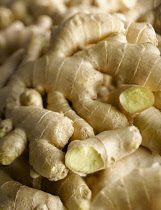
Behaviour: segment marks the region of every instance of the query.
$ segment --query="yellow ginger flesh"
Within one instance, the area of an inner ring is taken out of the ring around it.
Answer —
[[[153,92],[148,91],[148,89],[142,88],[132,87],[126,90],[121,94],[120,95],[120,102],[124,109],[128,112],[132,114],[133,113],[140,112],[144,110],[142,109],[146,109],[153,105],[154,101],[154,97],[152,93]]]

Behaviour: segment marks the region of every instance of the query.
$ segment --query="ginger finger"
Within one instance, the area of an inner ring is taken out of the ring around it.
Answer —
[[[42,175],[52,180],[57,180],[62,178],[67,175],[67,170],[63,162],[64,156],[63,152],[61,150],[67,143],[69,139],[73,132],[72,121],[60,114],[45,110],[45,109],[30,106],[28,107],[23,107],[15,109],[10,114],[12,120],[15,127],[23,129],[23,133],[28,137],[29,143],[30,163],[37,172]],[[6,136],[0,141],[1,145],[0,144],[1,155],[1,164],[9,164],[17,158],[23,152],[27,145],[22,142],[22,145],[17,144],[17,137],[13,143],[9,141],[13,140]],[[35,150],[38,150],[38,154],[35,154]],[[42,141],[42,138],[47,139]],[[35,132],[31,132],[32,129]],[[54,146],[57,146],[59,149],[58,149]],[[18,148],[18,153],[16,151]]]
[[[147,12],[152,9],[157,7],[160,3],[160,0],[138,0],[136,3],[135,7],[133,9],[125,11],[123,11],[123,13],[125,16],[128,22],[137,22],[137,21],[139,17],[144,15]]]
[[[55,195],[58,195],[66,207],[70,210],[78,210],[76,209],[85,210],[89,210],[90,208],[91,191],[90,190],[83,179],[83,178],[76,174],[71,172],[69,172],[67,176],[63,179],[56,182],[51,182],[45,179],[43,181],[42,185],[42,189],[43,189],[48,192]]]
[[[74,100],[73,106],[74,108],[80,116],[86,120],[94,129],[95,132],[98,133],[103,131],[106,130],[118,129],[119,128],[128,126],[129,123],[128,123],[127,119],[124,114],[123,114],[110,104],[106,104],[95,100],[91,100],[90,98],[82,98],[81,100],[75,101]],[[99,125],[98,123],[99,120]]]
[[[144,147],[140,146],[136,151],[129,155],[123,158],[118,161],[110,168],[108,168],[99,172],[97,180],[97,185],[96,189],[92,184],[92,196],[94,191],[95,196],[104,187],[109,185],[122,177],[126,176],[128,173],[135,169],[140,168],[146,168],[159,163],[160,165],[161,163],[161,159],[160,155],[156,154],[152,154],[151,151],[150,151]]]
[[[0,6],[0,30],[4,29],[5,28],[11,24],[15,19],[14,13],[9,9],[10,8]]]
[[[0,163],[4,165],[6,165],[10,164],[18,157],[24,152],[27,146],[27,141],[25,132],[22,129],[18,128],[17,128],[12,131],[12,132],[0,139]]]
[[[40,16],[37,22],[37,23],[32,25],[26,26],[20,21],[16,21],[8,27],[0,32],[0,45],[2,49],[2,53],[6,52],[9,53],[15,51],[15,49],[26,47],[33,34],[37,34],[44,35],[44,39],[46,37],[46,33],[45,32],[49,30],[51,28],[52,22],[50,17],[46,16],[42,16],[41,18]],[[9,35],[12,34],[12,36]]]
[[[54,196],[36,189],[31,188],[21,184],[20,183],[15,181],[9,177],[7,173],[1,170],[0,173],[0,195],[1,193],[0,200],[0,208],[5,209],[29,209],[27,210],[36,209],[40,209],[59,210],[65,210],[65,208],[59,198],[60,197]]]
[[[65,163],[67,167],[71,170],[75,172],[87,174],[95,172],[112,166],[116,161],[133,152],[138,148],[141,143],[142,138],[138,129],[134,126],[129,126],[124,128],[115,130],[107,131],[105,131],[101,133],[94,137],[92,137],[83,141],[79,141],[77,140],[73,141],[69,144],[67,152],[65,156]]]
[[[128,114],[126,113],[133,114],[138,113],[148,108],[154,104],[154,96],[152,92],[148,89],[144,87],[135,85],[124,85],[110,92],[107,102],[108,103],[112,104],[121,110],[122,112]]]
[[[32,170],[31,166],[29,164],[28,159],[28,155],[29,154],[25,153],[19,157],[13,162],[10,165],[6,166],[0,166],[0,170],[1,169],[7,173],[13,179],[18,182],[19,182],[24,185],[38,189],[40,189],[42,184],[42,176],[32,177],[30,175],[30,170]]]
[[[31,39],[27,47],[24,58],[23,59],[23,63],[30,61],[35,60],[40,56],[43,48],[45,44],[45,37],[41,34],[35,34],[37,33],[33,34]]]
[[[66,56],[74,54],[76,51],[81,50],[87,45],[99,42],[101,40],[116,32],[125,33],[124,25],[122,21],[121,21],[113,15],[107,14],[106,15],[101,13],[95,14],[78,13],[66,21],[59,27],[57,29],[53,30],[52,35],[51,44],[52,42],[51,50],[51,54],[56,55],[61,57],[62,56],[66,57]],[[79,23],[80,27],[77,26],[77,23]],[[83,33],[83,37],[79,35]],[[75,27],[77,27],[77,30],[75,30]],[[62,46],[66,46],[65,48]]]
[[[108,206],[108,209],[111,210],[117,209],[122,210],[126,210],[124,209],[130,210],[131,208],[152,210],[159,210],[161,206],[160,200],[161,190],[161,166],[158,164],[155,165],[147,168],[137,168],[133,170],[121,177],[105,186],[97,195],[92,202],[91,206],[91,210],[104,209],[105,206]]]
[[[43,139],[36,139],[38,140],[31,141],[29,144],[29,162],[36,172],[44,177],[45,177],[52,181],[56,181],[60,179],[62,179],[67,175],[68,171],[64,164],[64,154],[61,150],[57,149],[54,145],[50,144],[47,140]]]
[[[15,1],[11,1],[9,4],[9,7],[14,14],[14,15],[16,18],[16,19],[21,21],[27,25],[32,24],[33,20],[33,16],[32,18],[31,14],[29,14],[27,3],[28,3],[28,0],[24,1],[20,0],[13,0]]]
[[[156,34],[151,24],[147,23],[148,22],[144,22],[138,23],[139,22],[135,22],[133,23],[126,23],[126,34],[127,42],[130,43],[137,44],[142,43],[149,42],[156,46],[158,45],[158,41],[156,35]]]
[[[55,91],[56,92],[49,93],[48,96],[48,104],[47,108],[50,110],[61,113],[61,112],[67,117],[73,121],[74,132],[71,138],[71,140],[78,139],[85,139],[90,137],[94,135],[94,132],[92,127],[82,118],[78,116],[75,112],[70,106],[67,100],[65,99],[63,94]]]
[[[138,127],[141,133],[143,139],[142,140],[142,145],[146,147],[152,151],[154,153],[161,153],[161,134],[160,130],[161,122],[161,114],[159,110],[154,107],[150,107],[150,108],[145,110],[138,115],[134,120],[134,125]]]
[[[19,50],[14,53],[7,59],[3,65],[1,65],[0,70],[1,77],[0,78],[0,88],[1,88],[5,85],[8,80],[12,75],[15,71],[19,64],[22,58],[23,52],[23,50],[21,49]]]
[[[43,108],[43,103],[42,98],[38,91],[37,91],[34,89],[29,88],[31,89],[26,89],[20,96],[20,101],[23,107],[24,106],[35,106],[41,108]]]
[[[13,125],[11,119],[4,119],[6,120],[2,120],[0,123],[0,138],[1,138],[13,130]]]
[[[149,22],[154,28],[157,33],[161,34],[161,19],[160,21],[161,13],[161,2],[157,7],[153,8],[145,14],[143,16],[139,17],[138,21],[141,22]]]
[[[12,111],[10,115],[12,120],[15,127],[18,127],[24,129],[25,133],[27,134],[27,138],[31,141],[41,138],[47,139],[47,140],[58,148],[62,149],[68,142],[69,139],[73,132],[72,122],[66,117],[65,117],[61,114],[40,108],[32,106],[25,107],[21,107],[16,109]],[[30,132],[32,128],[33,130],[34,128],[34,132]]]
[[[104,73],[108,74],[113,77],[117,84],[134,84],[141,85],[147,87],[152,91],[156,91],[160,90],[160,85],[161,81],[159,76],[160,70],[159,64],[161,60],[160,55],[158,48],[149,43],[137,44],[123,43],[115,41],[111,41],[111,39],[109,36],[109,43],[108,38],[104,41],[97,44],[90,49],[84,50],[84,52],[80,52],[77,56],[83,56],[85,60],[90,62],[95,68]],[[98,52],[105,54],[109,62],[105,59],[98,56]],[[97,66],[101,66],[100,70]],[[131,63],[131,57],[133,58]],[[142,77],[139,77],[141,73]]]

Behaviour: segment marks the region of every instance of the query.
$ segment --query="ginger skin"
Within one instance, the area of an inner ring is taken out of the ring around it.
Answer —
[[[89,210],[90,208],[91,192],[87,185],[81,176],[78,175],[72,172],[69,172],[67,176],[63,179],[56,182],[51,182],[46,179],[43,180],[42,185],[42,189],[52,194],[59,196],[62,201],[67,208],[67,209],[72,210]]]
[[[153,153],[157,153],[161,154],[161,134],[160,130],[161,122],[161,112],[153,106],[146,110],[145,110],[138,115],[134,120],[134,125],[138,127],[141,132],[142,138],[142,145],[146,147],[152,151]]]
[[[7,173],[2,170],[0,172],[0,195],[1,193],[0,200],[0,208],[5,209],[30,209],[28,210],[35,209],[40,209],[59,210],[64,210],[66,209],[63,205],[59,197],[51,195],[42,191],[32,188],[26,186],[21,184],[20,183],[13,180]]]
[[[107,205],[109,210],[114,210],[117,208],[120,210],[125,210],[125,209],[129,210],[135,206],[136,209],[159,210],[161,205],[160,201],[161,189],[161,168],[159,164],[150,167],[144,168],[137,168],[133,170],[121,177],[105,186],[97,195],[94,199],[91,205],[91,209],[94,210],[100,209],[104,209],[105,205],[106,207]]]
[[[149,149],[154,153],[161,153],[160,118],[161,113],[151,105],[157,106],[156,101],[161,90],[161,60],[160,53],[157,47],[158,39],[152,26],[148,23],[129,23],[117,14],[107,14],[86,12],[77,14],[52,29],[52,34],[50,30],[53,23],[58,22],[57,17],[61,17],[59,22],[63,20],[62,16],[67,12],[64,5],[64,1],[48,0],[44,1],[40,0],[16,0],[9,3],[15,12],[19,5],[25,9],[19,12],[20,19],[26,16],[24,23],[29,23],[35,20],[39,21],[33,26],[24,26],[20,21],[14,29],[14,24],[0,32],[0,41],[1,51],[8,55],[16,49],[25,48],[24,52],[15,58],[11,56],[12,69],[8,63],[10,70],[0,82],[0,113],[2,118],[0,132],[0,178],[0,209],[32,209],[45,210],[49,209],[94,210],[109,208],[109,210],[141,209],[158,210],[161,205],[160,200],[161,190],[161,163],[160,156],[152,154],[144,148],[138,148],[141,144]],[[92,0],[88,2],[98,5],[105,2],[113,5],[113,11],[128,9],[134,6],[137,0],[108,0],[104,1]],[[97,188],[91,191],[80,175],[88,177],[88,174],[99,176],[94,183]],[[102,100],[98,97],[100,89],[106,86],[110,93]],[[20,160],[21,156],[27,149],[28,155],[27,160],[30,165],[26,166],[25,162]],[[15,33],[10,37],[10,29],[17,30],[20,36]],[[57,196],[57,197],[29,187],[37,188]],[[134,125],[130,126],[129,115],[132,116]],[[109,83],[103,81],[106,76],[110,79]],[[79,0],[74,3],[87,3],[83,0]],[[5,62],[1,71],[7,68]],[[28,16],[28,8],[33,16]],[[45,13],[51,16],[39,16]],[[115,87],[116,89],[110,92]]]
[[[145,168],[150,167],[156,164],[161,164],[161,158],[159,154],[152,154],[150,150],[149,150],[144,147],[140,146],[136,151],[125,157],[116,162],[111,168],[108,168],[99,172],[97,175],[96,180],[97,185],[95,188],[95,186],[91,184],[92,195],[92,199],[94,199],[94,198],[104,187],[109,185],[119,179],[120,179],[125,176],[133,170],[139,168]]]
[[[147,12],[147,13],[140,17],[139,17],[138,21],[141,22],[148,22],[154,27],[155,31],[159,34],[161,34],[161,18],[160,20],[161,14],[161,3],[155,8],[151,8],[151,10]]]
[[[109,131],[105,131],[99,134],[94,137],[92,137],[83,141],[76,140],[71,142],[68,147],[67,154],[66,152],[65,159],[65,163],[68,168],[73,171],[77,173],[89,174],[97,171],[100,170],[111,167],[115,162],[133,152],[138,148],[141,143],[142,139],[142,138],[139,131],[136,127],[132,126],[130,126],[125,128]],[[121,145],[120,142],[120,138],[121,140]]]
[[[55,117],[53,111],[57,111],[57,104],[62,103],[59,112],[70,118],[74,122],[74,131],[76,134],[74,138],[81,139],[88,138],[93,136],[93,129],[96,134],[105,130],[117,129],[128,126],[127,118],[113,106],[97,101],[97,92],[102,82],[103,78],[102,73],[111,75],[117,84],[127,83],[141,85],[147,87],[152,91],[156,91],[160,90],[161,83],[160,76],[160,54],[157,48],[150,43],[136,44],[126,43],[126,38],[122,35],[109,36],[116,32],[125,33],[124,24],[119,20],[111,15],[97,14],[88,14],[78,13],[59,27],[53,30],[50,49],[45,55],[35,61],[29,61],[23,64],[9,82],[5,90],[8,94],[4,95],[0,90],[0,95],[2,94],[3,101],[1,106],[1,110],[6,109],[5,117],[11,118],[14,127],[23,130],[30,142],[29,146],[30,150],[34,151],[34,146],[39,151],[38,155],[42,162],[38,165],[39,159],[35,160],[35,156],[34,152],[30,152],[30,163],[33,167],[35,171],[48,178],[55,180],[59,179],[58,177],[54,178],[52,174],[51,170],[55,168],[49,160],[46,164],[46,161],[53,158],[44,150],[43,158],[41,158],[41,150],[46,147],[49,152],[50,145],[54,150],[62,149],[66,144],[73,133],[73,129],[71,121],[63,116],[59,116],[59,129],[56,128],[54,133],[55,122],[51,116]],[[47,106],[51,111],[32,106],[22,107],[20,103],[20,96],[28,87],[33,88],[41,87],[47,94]],[[1,162],[5,162],[4,158],[5,150],[2,143],[0,149],[3,152]],[[48,169],[47,175],[42,166],[44,163]],[[13,155],[12,161],[23,152]],[[63,164],[63,155],[58,155],[60,159],[61,164]],[[57,100],[57,92],[61,97],[61,102]],[[80,129],[82,126],[84,119],[86,122],[84,128]],[[87,48],[87,45],[98,43]],[[99,52],[105,56],[98,56]],[[133,55],[133,63],[130,62]],[[84,33],[84,36],[77,35]],[[60,136],[60,131],[64,131]],[[60,170],[62,175],[64,170]],[[115,22],[114,26],[111,22]],[[68,83],[64,83],[67,79]],[[78,120],[83,117],[83,120]]]

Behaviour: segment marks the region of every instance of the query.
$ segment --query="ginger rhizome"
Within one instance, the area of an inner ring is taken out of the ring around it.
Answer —
[[[29,142],[30,163],[35,170],[42,175],[50,179],[60,179],[54,178],[53,172],[57,173],[57,163],[53,162],[52,157],[49,153],[49,151],[61,149],[66,145],[71,135],[78,139],[85,139],[94,135],[93,131],[97,133],[107,130],[122,128],[128,126],[128,121],[124,114],[123,114],[110,104],[103,103],[96,100],[97,96],[97,91],[102,82],[103,77],[101,73],[112,75],[117,84],[126,83],[142,85],[153,91],[160,91],[160,78],[158,77],[159,71],[160,57],[158,49],[150,43],[136,44],[126,43],[125,35],[119,35],[109,36],[113,33],[118,32],[125,33],[124,24],[114,16],[101,14],[86,14],[80,13],[62,24],[61,26],[53,30],[50,49],[45,55],[35,61],[29,61],[23,64],[9,82],[7,86],[6,103],[4,107],[6,111],[6,117],[11,119],[16,130],[18,130],[22,147],[16,146],[16,138],[13,142],[12,145],[8,147],[10,140],[6,135],[1,141],[1,163],[5,164],[9,164],[24,151],[26,143],[26,136]],[[47,107],[50,111],[36,107],[29,106],[23,107],[20,103],[20,97],[27,87],[37,88],[35,87],[42,87],[47,94]],[[70,120],[52,112],[53,110],[62,113],[73,121],[74,129],[74,134]],[[63,156],[62,152],[58,152],[60,161],[63,165]],[[87,45],[99,42],[87,49]],[[11,149],[13,153],[8,154],[7,148]],[[83,38],[77,35],[84,32]],[[101,52],[104,56],[99,56],[98,52]],[[133,56],[133,61],[131,66],[131,56]],[[65,165],[61,172],[62,174],[65,169]],[[14,136],[14,131],[9,135]],[[77,25],[78,21],[81,27]],[[75,53],[78,49],[80,52]],[[66,79],[69,83],[65,83]],[[83,126],[84,120],[86,121]]]
[[[139,17],[138,21],[143,22],[148,22],[152,25],[153,25],[154,28],[157,33],[161,34],[161,18],[160,20],[161,14],[161,2],[157,7],[153,8],[145,14],[140,17]]]
[[[132,126],[127,127],[110,131],[105,131],[101,133],[100,133],[94,137],[92,137],[83,141],[76,140],[71,142],[68,147],[68,150],[65,157],[65,162],[67,167],[74,172],[87,174],[95,172],[99,170],[100,170],[111,167],[115,162],[133,152],[137,149],[138,149],[139,145],[141,144],[142,138],[139,131],[136,127]]]
[[[109,168],[106,169],[98,172],[94,179],[97,184],[96,188],[94,185],[90,184],[90,187],[92,191],[92,199],[94,200],[96,196],[96,200],[97,198],[97,194],[105,187],[109,185],[110,185],[110,183],[114,182],[119,179],[120,179],[125,176],[133,170],[139,168],[145,168],[150,167],[156,164],[161,164],[161,158],[159,154],[152,154],[149,150],[142,146],[140,146],[136,151],[125,157],[116,162],[116,164],[115,164]],[[88,183],[89,183],[88,179],[90,178],[90,180],[93,176],[93,174],[88,178],[89,177],[86,178],[87,182]]]
[[[2,82],[0,93],[0,109],[3,126],[8,119],[8,129],[4,132],[5,126],[1,128],[2,136],[0,140],[0,164],[5,165],[12,165],[18,157],[28,149],[30,168],[30,176],[34,179],[44,177],[48,179],[43,182],[43,189],[59,196],[66,207],[70,209],[90,209],[91,192],[80,175],[89,174],[104,170],[111,170],[120,161],[135,152],[141,144],[149,148],[152,152],[160,153],[159,131],[159,120],[160,112],[155,107],[156,93],[161,91],[160,67],[161,63],[160,53],[157,47],[158,41],[153,27],[148,23],[129,23],[117,14],[97,13],[78,13],[52,30],[51,37],[49,30],[52,24],[49,17],[47,27],[45,22],[32,26],[19,27],[25,28],[23,41],[19,47],[15,41],[15,49],[25,48],[21,64],[19,59],[15,60],[15,74],[9,73]],[[116,196],[117,186],[122,186],[122,181],[125,177],[131,191],[138,186],[142,186],[139,192],[139,196],[145,196],[142,185],[137,185],[137,177],[141,184],[145,181],[139,175],[149,172],[149,180],[155,171],[158,180],[160,168],[159,164],[155,169],[148,164],[147,168],[134,167],[123,176],[110,182],[111,197]],[[14,44],[7,36],[10,25],[0,33],[0,42],[4,51],[8,52],[9,42]],[[50,13],[50,8],[40,1],[35,1],[34,4],[39,16],[45,7]],[[107,86],[108,91],[107,100],[98,97],[100,89]],[[99,195],[103,205],[106,201],[100,195],[109,193],[106,185],[103,191]],[[47,33],[47,44],[44,48],[42,36]],[[127,204],[125,209],[129,204],[123,191],[119,192]],[[148,182],[147,186],[159,192],[158,188]],[[103,81],[105,76],[110,77],[109,85]],[[92,204],[92,208],[99,207],[96,199]],[[31,32],[35,31],[35,26],[37,32],[30,38]],[[129,114],[133,116],[133,121],[129,122]],[[121,204],[116,198],[116,207]],[[134,201],[138,199],[137,195],[134,195]],[[126,3],[130,5],[129,1],[119,1]],[[147,198],[145,207],[149,203]],[[46,208],[41,205],[40,209]],[[9,121],[12,127],[9,128]],[[115,98],[111,97],[114,93]],[[112,93],[110,88],[114,89]]]
[[[108,96],[107,102],[114,105],[120,109],[123,113],[127,113],[132,114],[138,113],[150,107],[154,104],[154,94],[148,89],[144,87],[136,85],[123,85],[116,89],[115,89],[109,93],[109,98]]]
[[[62,201],[67,208],[68,209],[75,210],[79,209],[86,210],[90,209],[91,191],[83,179],[83,178],[76,174],[71,172],[69,172],[67,176],[63,179],[56,182],[52,182],[47,180],[48,179],[44,179],[42,183],[42,189],[52,194],[59,196]]]
[[[142,145],[150,149],[153,153],[157,153],[161,154],[161,142],[160,144],[161,138],[160,139],[161,135],[160,129],[161,123],[160,115],[161,117],[161,112],[157,109],[154,107],[150,107],[150,108],[140,113],[134,120],[134,125],[138,127],[140,129],[142,137]]]
[[[40,209],[59,210],[64,210],[66,209],[62,203],[59,197],[51,195],[42,191],[32,188],[26,186],[21,184],[20,183],[13,180],[7,173],[2,170],[0,172],[0,199],[0,208],[3,209],[30,209]]]
[[[109,210],[120,209],[118,210],[130,209],[134,207],[140,209],[149,209],[159,210],[161,205],[160,200],[161,190],[160,192],[161,178],[161,167],[157,163],[156,167],[155,165],[150,167],[144,168],[137,168],[131,171],[130,172],[119,179],[119,177],[117,180],[106,186],[99,192],[97,196],[92,203],[91,208],[92,210],[101,209],[105,209],[105,205],[106,207],[107,205]]]

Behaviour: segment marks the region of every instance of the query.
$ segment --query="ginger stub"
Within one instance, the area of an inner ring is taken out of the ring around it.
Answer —
[[[105,131],[101,133],[94,137],[92,137],[83,141],[76,140],[71,142],[68,147],[67,153],[66,153],[65,157],[65,161],[66,165],[69,169],[74,171],[74,172],[86,174],[92,173],[112,166],[116,161],[133,152],[137,149],[138,149],[139,145],[141,144],[142,138],[138,129],[134,126],[130,126],[125,128],[109,131]]]

